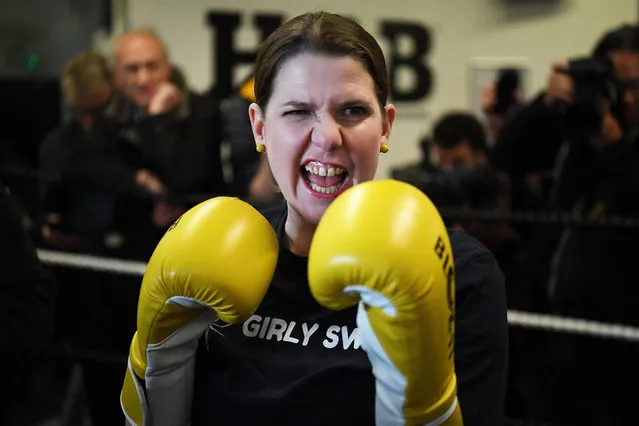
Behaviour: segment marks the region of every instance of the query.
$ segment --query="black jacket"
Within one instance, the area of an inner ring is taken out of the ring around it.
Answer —
[[[65,178],[73,167],[71,157],[88,142],[88,136],[75,121],[71,120],[54,129],[44,140],[39,150],[40,168],[39,197],[42,216],[40,219],[41,225],[47,224],[79,240],[74,245],[53,248],[80,251],[97,255],[105,253],[103,238],[114,227],[114,216],[115,196],[108,190],[79,179],[70,181]],[[48,223],[46,215],[56,213],[60,215],[61,222],[55,225]]]
[[[136,189],[134,185],[134,175],[140,168],[145,168],[156,174],[175,198],[191,193],[221,194],[225,191],[220,148],[222,133],[220,124],[221,116],[218,104],[209,97],[196,94],[190,91],[180,73],[176,71],[172,81],[182,92],[182,102],[179,107],[167,113],[154,116],[145,116],[121,95],[117,93],[106,109],[105,116],[96,126],[87,143],[77,149],[68,162],[67,174],[84,182],[122,194],[129,194]]]
[[[3,276],[0,280],[0,351],[0,376],[4,382],[0,392],[0,424],[2,420],[3,405],[11,402],[15,388],[12,383],[19,378],[29,364],[50,342],[54,326],[54,309],[57,286],[49,271],[39,261],[35,248],[23,227],[21,217],[17,214],[11,196],[0,182],[0,258],[0,268],[3,272]]]
[[[84,187],[111,194],[114,198],[113,228],[126,237],[120,256],[147,259],[164,231],[153,224],[152,219],[154,209],[159,198],[172,207],[187,209],[213,196],[227,193],[222,167],[220,144],[221,144],[220,115],[218,106],[209,98],[192,93],[177,74],[173,81],[182,91],[182,104],[171,112],[155,116],[145,116],[118,94],[107,108],[104,118],[97,123],[89,136],[69,155],[63,178],[76,187]],[[160,196],[150,193],[135,183],[135,174],[143,168],[155,174],[164,185],[166,192]]]
[[[552,172],[555,177],[547,204],[551,209],[565,211],[592,218],[603,216],[639,216],[639,145],[633,134],[625,134],[624,140],[604,148],[597,148],[568,127],[564,117],[546,106],[542,95],[522,109],[504,126],[492,154],[492,160],[495,167],[506,171],[517,177],[526,173],[539,171]],[[616,226],[596,227],[575,225],[559,226],[540,224],[536,230],[529,258],[536,269],[530,273],[531,282],[523,286],[532,294],[550,294],[551,309],[563,315],[582,317],[603,321],[639,324],[639,293],[634,278],[634,255],[639,237],[639,230]],[[619,294],[624,294],[624,302],[619,301]]]

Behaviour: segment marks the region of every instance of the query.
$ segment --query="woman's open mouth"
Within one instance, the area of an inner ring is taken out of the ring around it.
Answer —
[[[333,198],[343,190],[348,177],[348,172],[342,167],[335,165],[311,161],[301,167],[302,176],[306,185],[311,191],[315,195],[321,198]]]

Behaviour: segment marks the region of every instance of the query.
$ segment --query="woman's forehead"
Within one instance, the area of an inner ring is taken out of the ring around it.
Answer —
[[[375,96],[375,86],[373,80],[365,66],[358,60],[348,56],[340,56],[303,53],[287,60],[280,69],[275,80],[273,95],[290,96],[295,95],[301,97],[312,95],[325,95],[358,96]]]

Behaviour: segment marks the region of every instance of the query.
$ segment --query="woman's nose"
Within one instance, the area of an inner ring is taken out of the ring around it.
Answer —
[[[326,151],[330,151],[342,145],[342,139],[341,130],[339,124],[331,117],[326,116],[319,119],[314,126],[311,135],[311,142]]]

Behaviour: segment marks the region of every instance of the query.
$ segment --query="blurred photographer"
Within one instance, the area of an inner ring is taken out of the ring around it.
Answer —
[[[532,102],[523,108],[503,127],[493,153],[493,164],[511,175],[511,179],[523,181],[532,173],[551,178],[551,190],[545,194],[548,208],[595,218],[608,215],[639,216],[639,148],[637,144],[637,129],[639,125],[639,26],[624,25],[604,35],[590,57],[573,59],[553,64],[546,89]],[[551,310],[560,315],[635,325],[639,324],[639,296],[634,277],[635,248],[639,238],[639,230],[615,227],[557,226],[541,224],[529,256],[532,270],[530,276],[536,283],[538,293],[546,296]],[[623,378],[638,374],[633,348],[614,342],[603,343],[563,337],[550,348],[560,359],[554,381],[538,392],[550,401],[555,399],[558,405],[543,414],[571,424],[625,424],[633,419],[629,397],[623,391]],[[603,367],[593,369],[594,362]],[[585,379],[589,386],[580,386]]]
[[[496,168],[506,171],[513,177],[522,178],[529,173],[540,173],[546,177],[560,172],[551,199],[553,207],[571,210],[585,189],[592,189],[591,170],[583,170],[582,166],[596,165],[608,173],[611,165],[615,169],[622,164],[615,162],[626,156],[617,154],[634,152],[633,145],[639,120],[639,31],[637,26],[626,25],[607,33],[597,45],[591,57],[574,59],[553,64],[546,89],[532,102],[518,111],[503,127],[492,154],[491,161]]]
[[[494,253],[505,275],[508,285],[516,281],[518,266],[518,238],[509,224],[503,221],[489,221],[466,217],[462,212],[466,210],[508,210],[510,205],[509,194],[509,183],[507,177],[493,169],[488,162],[488,151],[486,130],[475,116],[466,112],[450,112],[443,115],[435,124],[432,131],[432,140],[426,137],[421,141],[422,159],[416,164],[393,170],[393,178],[411,183],[425,192],[442,212],[448,226],[461,228],[478,239]],[[509,289],[508,296],[512,297],[514,289]]]
[[[418,187],[422,187],[430,182],[435,174],[446,170],[450,171],[462,168],[471,169],[486,163],[488,150],[485,131],[482,125],[472,114],[464,112],[450,112],[443,115],[434,125],[431,137],[425,137],[420,142],[420,147],[422,158],[415,164],[392,170],[393,177],[399,180],[410,182]]]
[[[503,126],[519,109],[523,105],[522,80],[521,74],[522,70],[514,68],[504,68],[499,70],[494,81],[482,89],[481,98],[481,106],[488,125],[489,134],[491,142],[494,142],[498,137]]]

